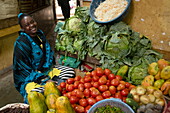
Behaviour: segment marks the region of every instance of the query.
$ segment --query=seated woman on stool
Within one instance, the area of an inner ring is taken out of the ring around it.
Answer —
[[[26,86],[31,87],[34,91],[43,92],[44,88],[43,87],[37,88],[36,89],[36,85],[42,86],[48,81],[54,81],[59,84],[61,82],[71,77],[75,77],[75,73],[73,68],[62,66],[55,66],[54,52],[52,50],[43,32],[39,29],[37,29],[37,22],[30,15],[22,13],[21,12],[18,16],[18,21],[21,28],[20,32],[19,30],[19,35],[14,45],[13,64],[13,73],[15,86],[16,88],[24,98],[24,102],[27,103],[27,95],[28,91],[25,90]],[[55,73],[57,69],[57,74],[53,73],[53,69]]]

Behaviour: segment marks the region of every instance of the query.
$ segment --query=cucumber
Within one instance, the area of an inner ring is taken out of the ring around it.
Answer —
[[[138,111],[137,110],[139,107],[139,105],[134,99],[130,98],[126,98],[126,102],[134,111]]]

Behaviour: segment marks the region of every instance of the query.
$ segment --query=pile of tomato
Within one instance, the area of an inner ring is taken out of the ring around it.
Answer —
[[[103,69],[99,67],[96,68],[96,69],[91,72],[85,73],[87,74],[83,77],[79,76],[79,75],[74,78],[70,78],[65,82],[60,83],[60,85],[58,85],[58,89],[61,91],[62,95],[66,96],[69,98],[70,102],[75,110],[76,112],[81,113],[87,113],[87,112],[90,108],[92,105],[101,100],[111,98],[118,98],[125,102],[127,96],[132,88],[135,87],[135,86],[127,82],[123,81],[121,76],[113,74],[109,69]]]

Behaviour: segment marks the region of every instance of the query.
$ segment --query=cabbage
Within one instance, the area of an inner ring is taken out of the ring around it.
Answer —
[[[85,25],[80,18],[79,18],[75,16],[72,17],[67,20],[66,21],[65,26],[64,24],[64,29],[70,31],[74,32],[71,34],[75,35],[79,32],[84,30],[85,26]]]

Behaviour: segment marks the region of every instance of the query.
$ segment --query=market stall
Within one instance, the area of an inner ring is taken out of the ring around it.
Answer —
[[[113,113],[111,112],[122,113],[169,113],[168,109],[170,102],[170,62],[163,58],[163,54],[152,48],[152,41],[146,36],[133,30],[131,26],[121,20],[128,14],[131,0],[127,0],[125,4],[127,4],[121,16],[115,17],[110,20],[103,21],[96,19],[95,14],[94,5],[91,5],[90,9],[87,7],[76,7],[75,14],[64,22],[58,22],[54,31],[57,33],[55,47],[56,56],[58,60],[57,63],[70,67],[75,68],[76,74],[75,78],[70,78],[65,81],[57,85],[53,82],[47,82],[44,86],[44,93],[35,92],[30,90],[28,92],[28,99],[29,105],[25,107],[31,113]]]

